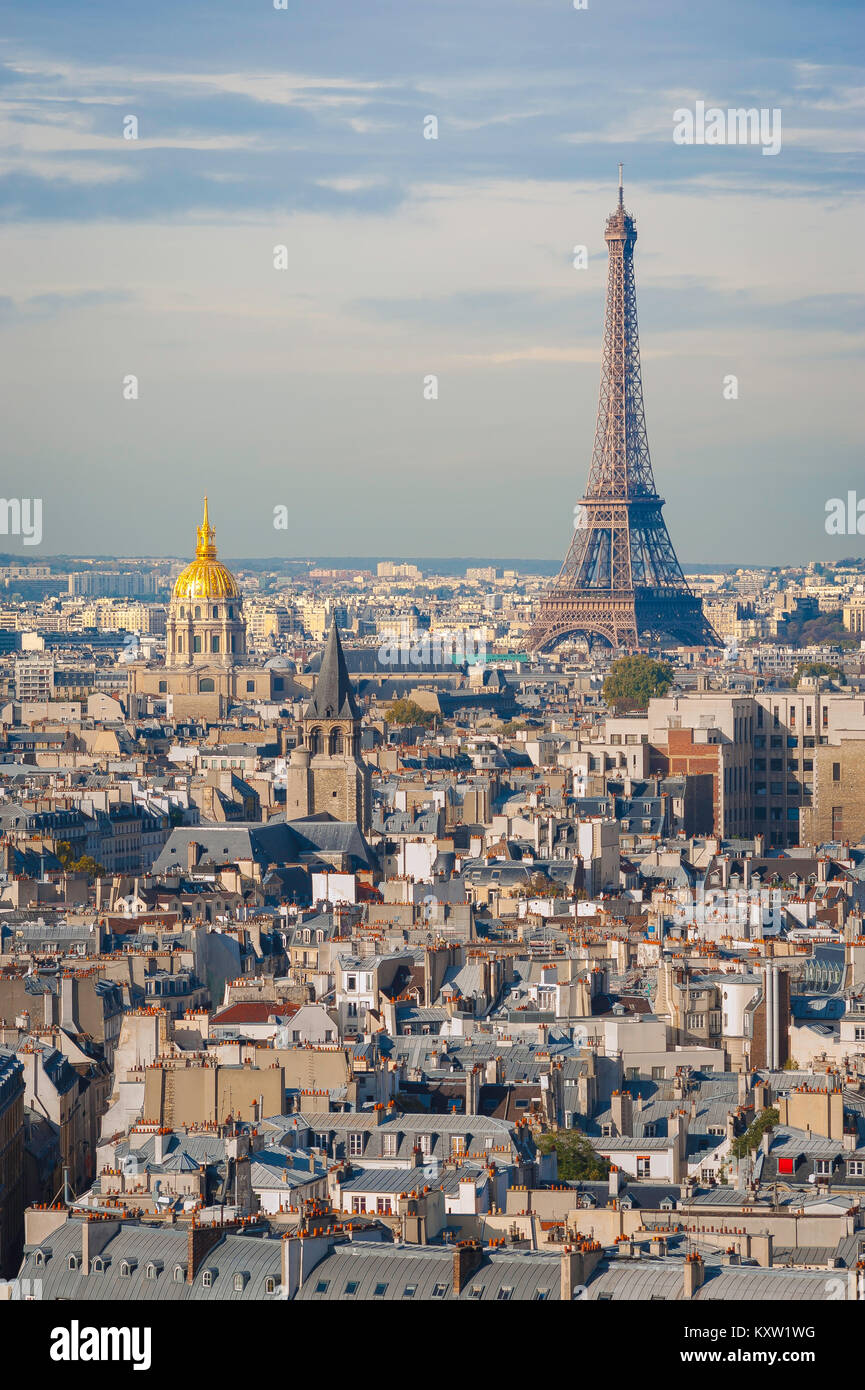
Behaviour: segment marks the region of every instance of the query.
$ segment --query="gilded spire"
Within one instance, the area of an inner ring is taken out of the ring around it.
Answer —
[[[196,557],[202,559],[215,557],[217,552],[214,542],[215,532],[209,523],[207,494],[204,498],[204,508],[202,525],[197,530]]]

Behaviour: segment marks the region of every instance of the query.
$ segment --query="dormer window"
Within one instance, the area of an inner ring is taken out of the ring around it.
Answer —
[[[68,1258],[67,1265],[68,1269],[72,1271],[76,1270],[78,1267],[78,1257],[72,1253]]]
[[[185,1269],[181,1264],[174,1267],[173,1278],[174,1282],[185,1282],[186,1273]]]
[[[213,1272],[210,1270],[205,1270],[202,1274],[202,1285],[204,1288],[208,1288],[212,1287],[213,1281]]]
[[[105,1263],[101,1256],[96,1256],[92,1262],[91,1267],[91,1271],[94,1273],[103,1273],[105,1268]]]
[[[131,1276],[132,1268],[130,1262],[125,1260],[120,1263],[119,1269],[120,1277],[127,1278]]]

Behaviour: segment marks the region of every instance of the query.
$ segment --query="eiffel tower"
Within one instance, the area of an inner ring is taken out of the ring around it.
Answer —
[[[621,164],[617,208],[606,221],[605,237],[609,250],[604,343],[598,415],[587,493],[575,510],[575,533],[561,571],[545,595],[525,642],[526,650],[541,653],[573,633],[600,639],[616,650],[636,648],[640,641],[719,645],[719,640],[702,613],[700,602],[687,585],[662,516],[663,501],[655,487],[646,432],[641,375],[633,254],[637,236],[635,219],[624,208]]]

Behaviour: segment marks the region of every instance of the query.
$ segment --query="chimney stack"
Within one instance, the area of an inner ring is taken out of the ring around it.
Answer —
[[[620,1092],[614,1091],[611,1098],[611,1111],[617,1134],[623,1137],[633,1137],[633,1101],[629,1092],[625,1091]]]
[[[479,1269],[482,1262],[482,1248],[479,1241],[474,1240],[460,1242],[453,1250],[453,1290],[455,1297],[459,1295],[473,1274]]]
[[[684,1299],[692,1299],[704,1281],[704,1266],[702,1258],[696,1251],[686,1257],[684,1265]]]

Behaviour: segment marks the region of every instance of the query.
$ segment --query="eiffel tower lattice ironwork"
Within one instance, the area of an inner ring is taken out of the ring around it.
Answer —
[[[718,645],[718,638],[703,615],[700,602],[687,585],[662,515],[663,500],[656,491],[648,446],[642,390],[633,254],[637,236],[635,219],[624,209],[621,164],[618,207],[606,222],[605,238],[609,251],[604,343],[597,425],[588,486],[576,512],[574,536],[561,571],[545,595],[525,642],[528,651],[548,650],[565,637],[578,634],[606,641],[613,649],[634,648],[643,640]]]

